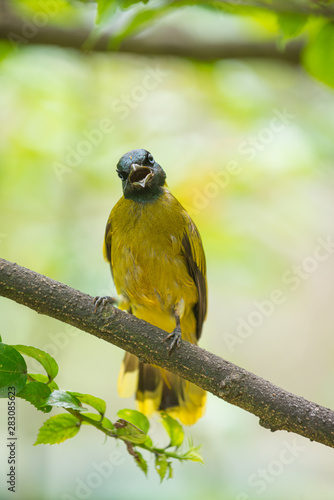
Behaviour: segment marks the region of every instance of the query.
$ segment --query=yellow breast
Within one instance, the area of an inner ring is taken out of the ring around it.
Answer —
[[[182,306],[181,316],[192,315],[192,308],[198,299],[198,293],[194,281],[190,276],[182,249],[182,240],[185,226],[184,209],[166,189],[164,194],[151,202],[141,203],[121,198],[112,211],[110,218],[112,231],[111,240],[111,265],[117,292],[125,297],[133,309],[136,316],[169,330],[176,326],[173,317],[173,309],[178,303]],[[170,328],[166,326],[167,316],[171,320]],[[166,316],[161,326],[161,316]]]

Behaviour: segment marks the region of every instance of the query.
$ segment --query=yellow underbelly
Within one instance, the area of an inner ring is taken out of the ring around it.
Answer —
[[[116,290],[123,299],[119,306],[125,309],[131,307],[134,315],[158,327],[170,332],[175,328],[175,312],[180,316],[183,337],[190,341],[195,342],[196,321],[192,310],[198,299],[198,293],[197,288],[189,273],[185,257],[182,252],[183,218],[168,220],[160,215],[158,207],[153,204],[138,214],[138,209],[127,222],[120,223],[120,215],[115,216],[118,225],[113,224],[111,253],[111,263]],[[127,209],[127,200],[125,200],[123,210]]]

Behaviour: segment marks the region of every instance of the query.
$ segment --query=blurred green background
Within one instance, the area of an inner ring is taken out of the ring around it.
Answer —
[[[120,54],[84,54],[77,51],[45,46],[10,47],[3,42],[0,70],[0,256],[94,296],[115,293],[108,266],[102,259],[102,241],[108,213],[121,195],[121,184],[114,169],[119,158],[130,149],[147,148],[166,171],[170,189],[192,215],[202,235],[208,264],[209,311],[200,345],[291,392],[333,408],[334,351],[333,318],[334,284],[334,167],[334,91],[310,77],[301,66],[272,60],[232,59],[208,63],[170,57],[160,58]],[[18,490],[14,497],[27,500],[110,499],[268,499],[334,500],[333,450],[286,432],[271,433],[259,426],[256,417],[209,395],[206,416],[186,432],[201,449],[205,464],[174,464],[174,478],[161,484],[151,462],[148,480],[134,464],[121,443],[106,442],[94,429],[84,428],[76,438],[55,446],[32,446],[39,428],[47,417],[23,401],[17,400],[18,439]],[[48,351],[59,363],[58,385],[64,389],[94,394],[108,401],[107,416],[113,419],[120,408],[134,406],[132,399],[122,401],[116,393],[116,381],[123,353],[116,347],[0,297],[1,334],[5,343],[32,345]],[[272,25],[246,18],[238,18],[195,7],[190,7],[162,18],[154,29],[186,26],[201,36],[253,39],[272,39]],[[1,499],[13,498],[5,486],[7,451],[3,441],[0,448]],[[6,434],[6,401],[1,401],[1,431]],[[156,418],[151,425],[157,440],[164,439]],[[107,462],[109,474],[95,474]],[[28,361],[31,370],[37,372],[33,361]]]

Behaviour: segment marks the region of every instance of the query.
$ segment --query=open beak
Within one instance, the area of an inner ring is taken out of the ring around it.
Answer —
[[[129,180],[133,187],[136,188],[144,188],[148,182],[153,176],[153,174],[150,168],[136,164],[132,164],[131,167],[131,171],[129,176]]]

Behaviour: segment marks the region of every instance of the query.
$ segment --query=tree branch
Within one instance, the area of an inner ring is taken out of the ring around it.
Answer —
[[[199,347],[184,341],[169,357],[165,341],[166,332],[109,305],[102,310],[95,312],[92,297],[58,282],[0,258],[0,295],[24,305],[38,312],[74,326],[136,355],[144,362],[149,362],[166,369],[194,383],[218,397],[259,417],[262,426],[272,431],[281,430],[289,431],[334,448],[334,412],[331,410],[294,395],[247,371]]]
[[[96,39],[94,35],[94,43],[89,42],[93,33],[93,26],[87,26],[67,28],[60,27],[49,24],[45,26],[36,26],[31,20],[10,14],[0,19],[0,39],[6,39],[17,45],[48,45],[74,49],[85,52],[114,52],[165,57],[170,56],[180,57],[203,61],[214,61],[222,59],[246,59],[251,58],[280,60],[295,64],[299,64],[304,43],[299,40],[288,43],[284,51],[279,49],[275,42],[240,42],[236,43],[199,41],[195,38],[192,38],[177,30],[163,34],[162,30],[158,36],[142,36],[125,39],[118,47],[110,47],[110,33],[102,33]]]

